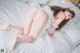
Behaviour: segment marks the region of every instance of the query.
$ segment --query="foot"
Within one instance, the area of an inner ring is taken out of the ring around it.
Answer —
[[[9,41],[9,43],[6,47],[7,52],[8,51],[12,51],[14,48],[15,47],[17,38],[15,36],[10,43]]]
[[[6,23],[0,26],[0,32],[1,30],[5,30],[9,27],[9,23]]]

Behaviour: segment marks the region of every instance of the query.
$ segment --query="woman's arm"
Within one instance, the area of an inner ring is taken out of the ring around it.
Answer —
[[[34,17],[33,21],[30,32],[29,33],[27,36],[19,37],[19,38],[21,42],[34,42],[39,34],[39,33],[44,25],[48,19],[48,14],[47,16],[46,12],[41,9],[40,8]]]
[[[58,26],[64,19],[60,18],[59,19],[54,22],[54,23],[50,28],[50,30],[48,34],[51,35],[52,35],[55,30]]]
[[[65,18],[65,16],[63,12],[59,13],[61,14],[57,20],[55,20],[55,23],[54,21],[53,26],[52,25],[48,34],[51,35],[52,35],[55,30],[58,26]]]

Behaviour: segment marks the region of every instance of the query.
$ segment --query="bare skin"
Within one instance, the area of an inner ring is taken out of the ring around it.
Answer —
[[[59,14],[55,17],[55,21],[54,24],[59,25],[65,18],[65,16],[63,12],[59,12]],[[49,34],[51,37],[56,28],[52,26],[51,25],[50,30],[48,34]]]
[[[33,37],[35,38],[43,26],[46,22],[48,20],[48,16],[46,12],[41,9],[35,7],[35,9],[34,7],[32,11],[30,8],[30,11],[28,13],[29,16],[25,16],[25,19],[24,17],[26,24],[25,22],[24,28],[18,27],[13,25],[9,23],[6,23],[1,26],[0,25],[1,29],[0,30],[6,30],[7,29],[13,31],[22,35],[27,35],[25,36],[29,35],[33,35],[32,34],[36,35],[36,36]],[[43,18],[44,16],[44,20]],[[35,12],[36,12],[36,13],[35,14]],[[29,18],[28,19],[28,17],[29,17]],[[38,17],[38,18],[37,19],[37,17]],[[38,25],[38,26],[37,27],[37,25]],[[35,28],[36,28],[36,29],[35,30]]]
[[[7,29],[15,32],[19,34],[20,34],[22,35],[18,37],[15,43],[15,39],[13,45],[14,46],[8,47],[8,49],[9,51],[13,49],[17,41],[18,42],[30,42],[30,43],[35,41],[38,35],[38,34],[41,30],[44,25],[47,21],[48,20],[48,16],[46,12],[39,8],[35,8],[37,7],[33,8],[33,10],[30,9],[28,13],[25,13],[29,15],[27,17],[25,14],[25,19],[24,17],[25,23],[24,28],[18,27],[13,25],[9,23],[4,24],[1,26],[0,27],[1,29],[0,30],[6,30]],[[11,42],[11,44],[12,44],[12,43]]]
[[[29,10],[29,12],[25,14],[28,14],[28,16],[25,15],[24,21],[25,20],[25,25],[24,25],[24,28],[19,27],[12,25],[9,23],[4,24],[4,25],[0,26],[1,29],[0,30],[10,29],[9,30],[13,31],[22,35],[17,38],[17,40],[16,40],[17,42],[34,42],[36,39],[37,38],[38,34],[46,22],[47,22],[48,19],[48,16],[47,13],[41,9],[35,7],[35,8],[33,8],[33,10]],[[58,16],[55,17],[58,17],[58,19],[56,19],[55,23],[56,25],[59,25],[65,18],[66,15],[65,14],[66,14],[66,12],[64,13],[63,12],[60,12],[60,14],[58,14]],[[50,32],[48,34],[51,35],[55,30],[57,28],[51,26],[51,29]],[[7,49],[12,50],[13,49],[13,47],[10,47]],[[15,41],[13,45],[15,45]],[[70,17],[66,18],[67,19]],[[24,35],[26,35],[24,36]],[[2,27],[2,28],[1,27]]]
[[[55,20],[57,20],[53,23],[58,26],[64,19],[68,20],[66,19],[71,19],[73,15],[69,12],[67,11],[69,10],[64,11],[66,12],[60,11],[56,17],[55,15]],[[54,31],[55,31],[56,28],[53,26],[52,25],[48,34],[51,36],[52,36]]]

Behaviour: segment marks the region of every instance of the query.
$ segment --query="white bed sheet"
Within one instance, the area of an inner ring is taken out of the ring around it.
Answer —
[[[35,43],[18,43],[12,51],[8,53],[52,53],[50,52],[55,53],[72,53],[72,49],[71,48],[70,43],[65,40],[62,33],[60,32],[55,32],[54,35],[54,37],[50,39],[49,39],[47,35],[46,35],[47,33],[42,34],[45,35],[47,36],[42,36],[39,38],[38,37],[38,41],[37,39]],[[1,0],[3,1],[0,0],[0,18],[1,22],[0,20],[0,25],[4,23],[9,22],[17,26],[21,26],[21,28],[24,24],[23,25],[24,21],[22,18],[22,16],[23,18],[25,13],[23,12],[25,12],[27,8],[25,7],[29,7],[25,4],[21,3],[22,5],[21,6],[17,4],[18,6],[13,5],[15,1],[11,2],[13,1],[5,1]],[[1,31],[0,34],[0,40],[1,38],[0,43],[0,48],[2,44],[3,46],[4,47],[6,46],[3,45],[5,42],[7,43],[5,45],[9,42],[6,42],[7,40],[4,40],[7,38],[9,40],[7,37],[12,36],[10,37],[14,37],[18,35],[20,35],[14,32],[8,31]],[[48,39],[50,42],[47,42]],[[25,11],[20,11],[23,10]],[[20,13],[21,12],[23,13]]]

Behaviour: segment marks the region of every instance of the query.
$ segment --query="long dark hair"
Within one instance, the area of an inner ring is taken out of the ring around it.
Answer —
[[[75,15],[74,11],[69,9],[70,8],[65,8],[57,6],[50,6],[51,10],[54,11],[53,15],[54,17],[57,16],[60,11],[64,11],[63,12],[67,10],[69,11],[67,12],[70,12],[73,16],[72,17],[73,19]],[[69,20],[70,19],[66,20],[64,19],[58,26],[60,27],[56,28],[56,31],[60,30]]]

